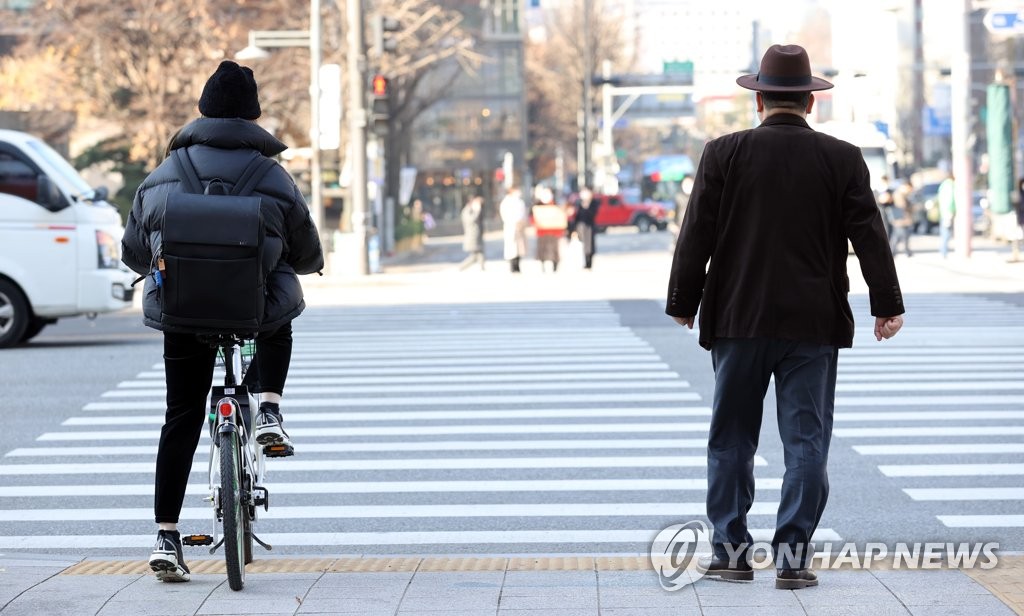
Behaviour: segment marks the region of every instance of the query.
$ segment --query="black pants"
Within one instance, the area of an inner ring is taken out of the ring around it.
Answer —
[[[742,555],[753,541],[748,531],[746,516],[754,499],[754,462],[762,419],[764,398],[771,376],[775,377],[778,425],[784,448],[785,470],[773,544],[777,568],[800,569],[808,567],[813,553],[811,539],[826,505],[829,488],[826,467],[832,429],[838,350],[831,346],[772,339],[717,339],[713,345],[712,356],[716,380],[708,449],[708,481],[707,512],[714,529],[712,544],[716,556]]]
[[[894,256],[898,253],[898,249],[901,243],[902,244],[908,257],[913,255],[912,254],[909,243],[910,239],[911,231],[910,227],[893,227],[890,237],[890,245],[891,251]]]
[[[206,421],[208,401],[207,397],[212,384],[216,349],[197,339],[195,335],[164,332],[164,357],[167,394],[167,409],[161,433],[157,455],[154,505],[156,522],[177,523],[182,505],[194,455]],[[288,323],[275,330],[262,334],[256,340],[256,353],[243,382],[256,392],[282,393],[289,368],[292,344],[292,326]]]

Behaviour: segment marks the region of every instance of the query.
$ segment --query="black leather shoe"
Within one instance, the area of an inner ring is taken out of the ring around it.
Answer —
[[[752,581],[754,578],[754,573],[750,564],[745,560],[734,563],[730,563],[729,558],[709,557],[698,559],[698,570],[702,572],[704,577],[719,577],[720,579],[734,581]]]
[[[778,569],[776,577],[775,589],[790,590],[795,590],[818,585],[818,580],[816,574],[809,569],[801,569],[797,570],[789,569]]]

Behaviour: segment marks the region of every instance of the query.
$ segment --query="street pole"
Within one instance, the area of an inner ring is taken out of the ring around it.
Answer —
[[[602,100],[602,123],[601,127],[602,139],[601,183],[600,189],[603,194],[610,182],[609,178],[614,175],[614,169],[611,162],[615,160],[614,155],[612,109],[613,103],[613,90],[610,82],[612,75],[612,64],[610,60],[602,60],[602,84],[601,88]]]
[[[347,0],[347,19],[349,28],[347,40],[348,44],[347,57],[350,97],[349,110],[349,128],[351,168],[350,203],[353,231],[356,237],[358,273],[365,275],[370,274],[368,251],[367,171],[366,138],[367,113],[365,107],[365,51],[363,37],[363,0]]]
[[[914,7],[913,44],[914,48],[912,78],[912,110],[910,119],[911,123],[912,152],[913,166],[918,168],[922,166],[924,161],[923,138],[923,122],[922,115],[925,109],[924,86],[923,22],[923,0],[914,0]]]
[[[590,187],[591,183],[592,150],[590,129],[592,122],[591,96],[592,74],[593,74],[591,40],[591,12],[592,0],[583,0],[583,46],[584,64],[583,87],[583,155],[581,163],[582,167],[581,171],[584,184]]]
[[[321,59],[321,25],[320,0],[310,0],[310,24],[309,39],[310,61],[310,95],[311,99],[310,132],[310,211],[312,219],[321,239],[321,245],[324,245],[326,237],[322,191],[323,190],[320,141],[320,103],[321,91],[319,78]]]
[[[953,58],[951,69],[952,153],[952,169],[955,180],[955,193],[956,212],[954,220],[954,247],[957,255],[964,258],[971,257],[973,190],[973,163],[969,143],[969,131],[972,124],[971,111],[971,60],[970,31],[973,0],[963,0],[962,23],[955,30],[956,34],[952,42]]]

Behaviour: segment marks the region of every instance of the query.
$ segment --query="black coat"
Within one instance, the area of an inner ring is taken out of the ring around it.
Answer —
[[[582,201],[578,202],[575,208],[574,217],[574,229],[582,244],[584,255],[593,255],[596,251],[596,237],[597,231],[596,222],[596,218],[600,203],[599,199],[595,196],[590,202],[589,207],[583,207]]]
[[[854,320],[848,300],[849,280],[847,273],[848,240],[852,244],[869,288],[871,315],[886,318],[904,313],[903,300],[884,226],[870,186],[869,173],[858,147],[811,129],[801,117],[790,113],[770,116],[757,128],[726,135],[708,143],[702,156],[676,247],[669,283],[667,315],[692,318],[700,307],[700,344],[709,350],[716,337],[766,337],[848,347],[853,344]]]
[[[259,182],[252,194],[261,197],[266,236],[264,242],[264,271],[268,271],[265,312],[261,327],[265,332],[274,329],[298,316],[304,308],[303,292],[296,274],[308,274],[322,270],[324,262],[319,237],[303,198],[291,177],[280,165],[274,165]],[[186,148],[201,181],[205,184],[218,178],[229,188],[235,184],[251,161],[260,156],[273,157],[287,148],[284,144],[253,122],[240,119],[200,118],[185,126],[173,138],[169,150]],[[184,191],[172,159],[165,159],[140,185],[126,224],[122,245],[122,260],[133,270],[146,277],[143,301],[143,316],[146,325],[161,330],[159,295],[152,276],[154,255],[159,253],[164,206],[168,193]]]

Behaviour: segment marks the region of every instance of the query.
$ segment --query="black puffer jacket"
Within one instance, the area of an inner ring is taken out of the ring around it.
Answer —
[[[261,197],[266,236],[264,243],[264,271],[269,271],[264,318],[261,329],[267,332],[298,316],[304,308],[303,292],[296,274],[309,274],[322,270],[324,262],[319,237],[302,196],[289,174],[279,165],[274,165],[259,182],[252,194]],[[273,157],[286,149],[284,144],[253,122],[239,119],[199,118],[184,127],[172,140],[170,149],[186,148],[204,186],[214,179],[219,179],[230,189],[238,180],[249,163],[259,156]],[[159,294],[152,276],[154,254],[158,254],[161,243],[161,227],[167,194],[184,191],[172,160],[168,158],[145,179],[138,189],[126,226],[122,246],[123,262],[133,270],[146,277],[143,303],[144,323],[161,330]]]

